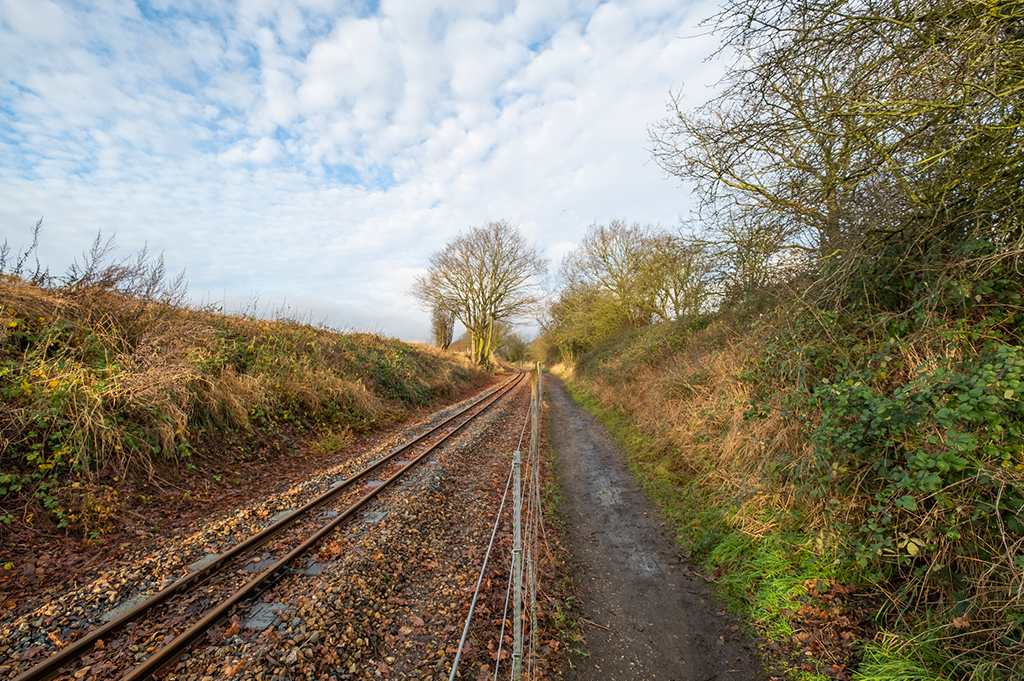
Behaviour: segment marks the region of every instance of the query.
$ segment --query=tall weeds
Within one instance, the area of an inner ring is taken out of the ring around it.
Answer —
[[[90,251],[59,280],[37,266],[34,274],[25,277],[26,254],[4,261],[15,264],[0,279],[0,521],[10,523],[16,515],[47,516],[62,527],[82,529],[87,511],[82,508],[83,489],[101,490],[100,482],[125,475],[151,477],[192,460],[196,441],[217,432],[285,423],[335,434],[370,430],[402,418],[411,410],[453,395],[476,379],[478,373],[465,359],[371,334],[344,334],[306,324],[227,314],[186,306],[181,278],[167,279],[161,259],[152,260],[146,253],[109,264],[112,243],[97,239]]]

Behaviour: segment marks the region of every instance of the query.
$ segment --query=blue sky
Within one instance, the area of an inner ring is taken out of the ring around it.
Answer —
[[[0,0],[0,240],[23,246],[36,219],[44,217],[41,257],[58,273],[90,245],[98,230],[115,237],[123,256],[147,244],[151,252],[163,252],[169,270],[185,272],[192,298],[238,309],[257,298],[260,311],[284,306],[340,329],[379,332],[408,340],[426,340],[429,320],[406,292],[431,255],[461,230],[507,218],[551,258],[553,271],[591,223],[620,219],[674,226],[693,209],[691,196],[650,161],[647,127],[665,114],[669,90],[680,88],[695,106],[705,99],[721,71],[721,63],[704,59],[716,46],[695,24],[715,11],[715,4],[646,0],[610,2],[406,0],[382,1],[301,0],[52,2],[48,0]]]

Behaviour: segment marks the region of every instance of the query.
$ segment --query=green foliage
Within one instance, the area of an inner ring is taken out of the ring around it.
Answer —
[[[955,678],[937,671],[943,664],[943,655],[937,651],[939,644],[934,641],[912,640],[893,634],[886,634],[881,640],[868,643],[865,647],[864,657],[860,670],[854,677],[855,681],[945,681]],[[990,664],[979,663],[962,678],[978,680],[992,679]],[[986,668],[990,674],[982,673]]]
[[[980,353],[964,358],[939,360],[915,371],[909,381],[895,386],[884,385],[894,341],[863,365],[826,379],[806,392],[794,391],[782,402],[789,417],[805,420],[808,413],[816,416],[809,433],[815,456],[797,462],[790,471],[799,491],[825,503],[839,505],[843,496],[854,493],[871,500],[867,516],[855,527],[840,526],[836,529],[849,539],[856,562],[862,567],[891,572],[891,568],[919,563],[940,546],[954,544],[971,556],[983,552],[1007,530],[1015,537],[1024,536],[1024,525],[1016,514],[1024,502],[1020,490],[999,473],[1024,471],[1024,406],[1021,374],[1024,369],[1024,348],[989,342]]]
[[[842,540],[843,561],[860,569],[864,579],[892,590],[892,612],[910,627],[932,632],[944,627],[942,651],[957,651],[957,661],[928,668],[974,668],[979,653],[990,660],[991,679],[1021,672],[1024,613],[1020,579],[1024,541],[1024,343],[1020,300],[1024,283],[1008,274],[1012,264],[999,245],[970,236],[953,248],[945,241],[914,261],[867,263],[838,298],[824,298],[803,307],[796,319],[782,327],[755,369],[746,374],[756,395],[747,416],[765,418],[775,413],[800,424],[811,447],[776,463],[775,480],[790,484]],[[920,606],[937,598],[942,605]]]
[[[808,581],[836,578],[836,563],[832,556],[813,550],[814,542],[792,531],[777,531],[762,537],[754,537],[734,531],[723,535],[709,556],[708,565],[714,568],[725,594],[736,603],[748,608],[753,618],[776,640],[790,638],[794,633],[790,621],[783,615],[783,611],[797,612],[805,601],[808,591],[806,585]]]
[[[587,288],[585,289],[567,289],[561,292],[559,299],[552,304],[549,310],[551,321],[550,338],[559,351],[563,362],[573,364],[578,357],[602,341],[628,325],[627,314],[610,293]]]

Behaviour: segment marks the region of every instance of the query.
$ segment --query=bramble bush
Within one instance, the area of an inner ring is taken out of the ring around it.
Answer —
[[[1020,306],[1023,282],[1012,274],[1014,259],[1000,246],[969,237],[958,247],[928,254],[909,265],[880,259],[866,266],[841,297],[811,303],[781,327],[745,378],[755,388],[747,418],[764,418],[773,413],[799,425],[810,446],[779,458],[773,474],[825,520],[849,564],[890,594],[890,609],[944,650],[946,673],[962,674],[984,656],[993,678],[1020,673],[1024,652],[1024,364],[1024,308]],[[971,265],[986,258],[983,268]]]

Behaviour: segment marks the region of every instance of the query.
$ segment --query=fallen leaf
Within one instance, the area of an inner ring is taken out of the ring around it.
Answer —
[[[424,626],[424,620],[419,617],[413,614],[410,618],[411,621],[414,626]]]

